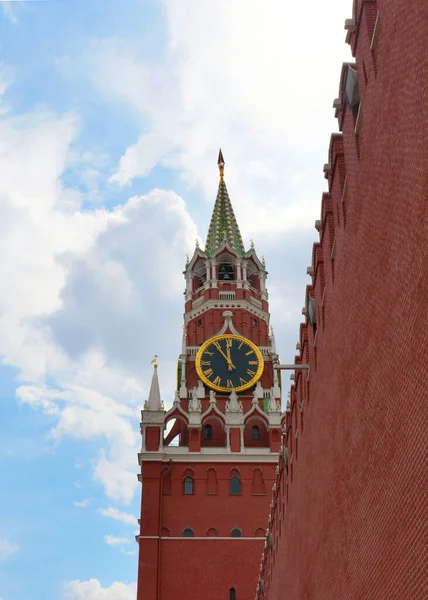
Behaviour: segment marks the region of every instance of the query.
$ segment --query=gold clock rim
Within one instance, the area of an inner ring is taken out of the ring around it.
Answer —
[[[217,340],[224,339],[234,339],[243,341],[251,347],[255,352],[259,361],[259,365],[256,374],[247,385],[241,386],[235,388],[236,392],[239,393],[251,388],[260,378],[263,372],[264,364],[264,360],[261,352],[257,346],[252,341],[247,338],[233,334],[220,334],[207,339],[198,350],[195,361],[197,373],[202,381],[213,390],[223,392],[230,392],[232,388],[218,386],[209,381],[203,374],[200,363],[202,355],[207,347]]]

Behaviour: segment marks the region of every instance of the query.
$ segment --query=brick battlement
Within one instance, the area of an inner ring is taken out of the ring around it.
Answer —
[[[428,381],[427,285],[428,271],[428,151],[428,100],[426,36],[428,29],[428,8],[421,1],[355,0],[351,20],[346,22],[347,36],[356,63],[342,65],[338,97],[333,103],[340,133],[332,134],[324,172],[328,190],[322,194],[320,219],[315,223],[320,239],[314,244],[300,332],[295,364],[309,364],[309,371],[296,370],[291,388],[289,405],[283,419],[283,444],[276,475],[256,597],[260,600],[286,600],[421,599],[426,596],[426,558],[427,470],[423,452],[426,448]]]

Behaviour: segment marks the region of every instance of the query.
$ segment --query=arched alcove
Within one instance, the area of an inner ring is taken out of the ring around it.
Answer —
[[[205,491],[206,495],[217,495],[218,493],[218,488],[217,473],[215,469],[214,468],[210,468],[207,470],[207,474],[205,486]]]
[[[260,468],[256,468],[253,470],[252,487],[252,495],[265,495],[265,486],[262,469]]]
[[[211,413],[203,420],[202,427],[203,425],[201,444],[202,447],[226,447],[226,433],[224,427],[224,423],[221,418]]]
[[[245,427],[244,434],[244,443],[245,447],[269,447],[269,434],[266,423],[262,417],[256,414],[248,419]]]

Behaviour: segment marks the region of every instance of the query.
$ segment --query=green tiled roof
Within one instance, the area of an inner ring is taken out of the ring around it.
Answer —
[[[223,177],[223,171],[224,163],[221,151],[220,151],[218,164],[220,169],[220,182],[206,241],[205,252],[209,258],[214,252],[223,242],[226,239],[229,245],[237,251],[242,256],[244,257],[245,251],[241,235]]]

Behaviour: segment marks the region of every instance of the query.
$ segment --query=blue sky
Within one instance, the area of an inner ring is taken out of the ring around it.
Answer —
[[[313,243],[324,181],[321,167],[326,161],[330,134],[337,129],[332,110],[342,61],[350,59],[342,23],[351,14],[351,2],[309,0],[301,5],[271,0],[261,12],[259,1],[198,0],[56,1],[39,2],[0,2],[0,389],[1,408],[0,600],[132,600],[135,596],[137,548],[134,538],[141,494],[136,480],[140,408],[148,394],[151,355],[159,353],[161,391],[167,404],[173,397],[176,359],[180,350],[184,283],[181,276],[186,254],[192,252],[197,237],[203,245],[218,184],[217,153],[221,145],[226,162],[226,181],[246,246],[253,238],[258,252],[266,258],[273,324],[282,360],[293,360]]]

